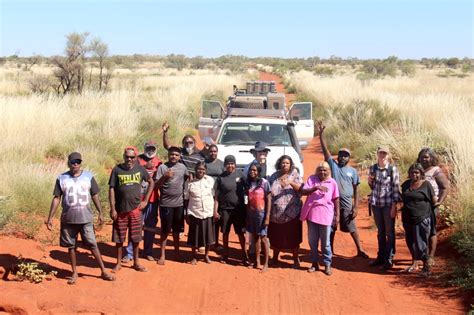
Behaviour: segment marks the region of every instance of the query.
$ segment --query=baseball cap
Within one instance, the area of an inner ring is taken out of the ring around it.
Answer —
[[[68,161],[77,160],[81,160],[82,162],[82,157],[80,153],[78,152],[74,152],[70,153],[68,157]]]
[[[224,159],[224,165],[227,165],[229,163],[234,163],[234,164],[236,163],[236,159],[234,155],[227,155]]]
[[[390,153],[389,147],[385,145],[382,145],[378,147],[377,152],[377,153],[380,152]]]
[[[342,148],[337,152],[345,152],[351,156],[351,151],[347,148]]]
[[[150,140],[146,142],[144,146],[145,150],[148,148],[153,147],[156,149],[157,149],[157,145],[156,141],[152,140]]]

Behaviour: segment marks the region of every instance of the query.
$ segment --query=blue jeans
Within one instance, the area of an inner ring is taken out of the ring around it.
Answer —
[[[142,215],[143,223],[145,228],[150,228],[155,229],[158,222],[158,205],[159,203],[157,199],[154,203],[148,203],[146,207],[142,211]],[[155,236],[155,232],[149,231],[145,229],[144,232],[144,238],[143,236],[144,243],[143,256],[152,256],[152,252],[153,244]],[[129,241],[125,251],[125,256],[128,256],[131,260],[133,257],[133,247],[132,242]]]
[[[382,259],[388,263],[393,264],[393,257],[395,254],[395,218],[391,218],[391,211],[392,205],[380,206],[382,207],[373,206],[373,210],[374,218],[377,228],[378,250],[377,259]]]
[[[308,239],[310,247],[311,253],[311,260],[313,264],[317,264],[319,259],[318,246],[319,241],[321,238],[321,249],[323,256],[323,261],[325,265],[331,265],[332,259],[332,253],[330,243],[330,239],[331,225],[326,226],[312,222],[308,220],[307,222],[308,228]]]

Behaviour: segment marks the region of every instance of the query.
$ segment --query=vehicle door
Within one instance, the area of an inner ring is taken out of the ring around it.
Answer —
[[[293,103],[289,110],[290,118],[295,124],[295,128],[296,134],[298,139],[306,141],[309,143],[312,139],[314,135],[314,122],[312,116],[312,102],[296,102],[298,103]]]
[[[209,100],[203,100],[201,103],[201,115],[199,119],[199,123],[198,127],[199,131],[199,135],[202,139],[205,137],[210,137],[214,140],[216,140],[224,117],[226,112],[223,107],[219,101]]]

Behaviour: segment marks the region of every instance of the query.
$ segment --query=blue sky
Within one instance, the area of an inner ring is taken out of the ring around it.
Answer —
[[[111,54],[150,54],[154,55],[181,54],[196,56],[214,57],[227,54],[251,56],[296,57],[319,56],[325,58],[332,56],[366,58],[383,58],[393,55],[403,58],[444,57],[473,57],[473,0],[349,1],[317,1],[265,1],[261,0],[245,1],[194,1],[176,0],[172,1],[144,0],[44,1],[0,0],[0,55],[5,56],[16,54],[23,56],[38,54],[47,56],[63,54],[65,35],[71,32],[89,32],[93,37],[97,36],[107,43]]]

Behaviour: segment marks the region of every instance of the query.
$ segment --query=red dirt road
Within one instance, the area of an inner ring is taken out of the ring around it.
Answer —
[[[270,268],[269,273],[263,274],[240,265],[236,259],[226,265],[219,263],[215,252],[211,255],[214,261],[211,265],[200,262],[195,266],[173,261],[172,246],[165,266],[158,266],[155,262],[141,261],[149,269],[149,273],[140,273],[126,267],[120,271],[115,282],[106,282],[98,278],[99,270],[88,251],[81,249],[78,259],[80,277],[74,286],[67,285],[65,278],[70,275],[67,252],[58,246],[44,246],[40,242],[0,236],[0,273],[20,255],[33,260],[49,264],[59,271],[58,278],[38,284],[13,281],[0,281],[0,310],[17,314],[60,313],[224,313],[240,314],[297,313],[307,314],[330,313],[380,314],[387,313],[461,313],[465,311],[455,289],[440,288],[434,280],[411,274],[399,273],[409,262],[409,255],[401,233],[397,233],[397,252],[395,269],[388,273],[368,267],[368,260],[354,257],[356,251],[350,236],[340,232],[336,235],[335,254],[333,261],[334,274],[329,278],[320,271],[310,275],[304,270],[291,269],[291,255],[283,252],[281,266]],[[377,253],[376,232],[364,207],[359,211],[358,226],[364,248],[372,258]],[[306,177],[322,159],[318,139],[314,138],[309,148],[304,150]],[[106,242],[99,245],[108,269],[114,266],[114,248],[112,243]],[[308,246],[305,227],[301,251],[302,267],[306,268],[310,266]],[[231,257],[239,258],[238,242],[231,232]],[[184,258],[190,258],[190,250],[182,239]],[[109,235],[112,226],[106,226],[100,234]],[[279,78],[262,76],[264,80]],[[440,259],[437,269],[444,264]],[[155,256],[159,252],[155,244]]]

